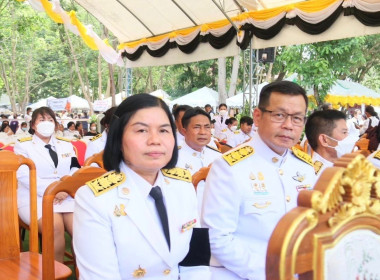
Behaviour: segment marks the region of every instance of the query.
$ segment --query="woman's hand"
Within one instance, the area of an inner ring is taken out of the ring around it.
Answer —
[[[68,197],[68,193],[64,192],[61,192],[57,193],[53,201],[54,206],[55,205],[58,204],[60,204]]]

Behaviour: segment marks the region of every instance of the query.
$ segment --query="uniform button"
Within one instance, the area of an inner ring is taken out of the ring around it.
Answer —
[[[129,190],[129,189],[125,187],[123,188],[122,189],[122,193],[126,195],[128,195],[130,191]]]
[[[192,155],[193,155],[194,157],[198,155],[194,152]]]
[[[291,198],[288,194],[286,197],[286,201],[289,202],[291,201]]]
[[[166,269],[163,271],[164,275],[169,275],[171,271],[170,269]]]
[[[283,175],[284,173],[285,172],[281,169],[279,169],[279,175]]]
[[[273,163],[277,163],[278,162],[278,158],[274,157],[273,156],[272,161]]]

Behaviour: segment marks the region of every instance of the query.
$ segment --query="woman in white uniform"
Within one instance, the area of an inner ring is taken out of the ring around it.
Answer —
[[[15,153],[31,159],[35,163],[37,176],[37,210],[39,230],[41,231],[42,223],[42,200],[44,192],[49,185],[64,176],[75,172],[80,166],[77,159],[72,145],[69,140],[54,136],[54,132],[58,125],[53,111],[47,107],[41,107],[33,112],[30,125],[34,132],[33,136],[19,139],[17,141],[14,148]],[[67,193],[61,192],[56,195],[54,202],[54,230],[55,260],[63,262],[65,247],[65,240],[64,236],[65,230],[72,235],[72,225],[74,204],[74,200]],[[20,218],[28,225],[30,222],[29,181],[29,169],[25,166],[21,166],[17,172],[18,186],[18,209]]]
[[[138,94],[127,98],[121,103],[114,114],[109,131],[103,159],[105,168],[110,172],[89,182],[77,191],[74,218],[74,245],[77,263],[81,279],[88,280],[113,280],[143,278],[153,280],[167,279],[176,280],[198,279],[206,280],[210,278],[208,266],[210,255],[207,229],[192,230],[199,222],[197,211],[197,200],[190,173],[184,169],[175,168],[178,156],[175,134],[175,125],[167,105],[160,99],[147,94]],[[191,255],[201,255],[204,259],[192,259]],[[206,252],[193,253],[193,249],[202,249]],[[189,252],[190,239],[192,247]]]

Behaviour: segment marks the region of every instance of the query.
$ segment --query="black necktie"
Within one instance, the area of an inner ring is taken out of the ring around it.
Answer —
[[[149,194],[152,196],[155,201],[156,208],[160,218],[164,233],[170,251],[170,238],[168,220],[166,209],[163,200],[163,198],[161,190],[159,186],[157,186],[152,188]]]
[[[45,149],[46,147],[49,151],[49,153],[54,163],[55,167],[57,167],[58,163],[58,157],[56,152],[52,149],[50,144],[46,144],[48,145],[45,145]]]
[[[223,123],[223,116],[221,116],[221,123]]]

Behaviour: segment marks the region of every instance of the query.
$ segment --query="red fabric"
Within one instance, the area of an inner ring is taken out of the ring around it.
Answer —
[[[85,142],[78,140],[72,140],[71,142],[75,149],[78,161],[81,166],[85,165],[84,164],[85,158],[85,156],[87,145]]]

